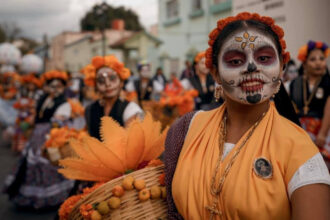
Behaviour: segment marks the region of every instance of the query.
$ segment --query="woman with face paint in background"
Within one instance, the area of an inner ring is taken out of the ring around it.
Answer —
[[[103,57],[97,56],[92,59],[92,63],[86,67],[86,71],[91,72],[92,81],[94,81],[95,87],[101,98],[87,107],[85,113],[85,117],[87,122],[87,126],[89,134],[94,137],[100,139],[100,135],[99,130],[102,116],[110,116],[122,126],[127,126],[131,120],[138,116],[143,114],[142,110],[136,103],[123,100],[119,97],[125,81],[130,75],[129,69],[125,68],[123,63],[119,62],[116,56],[110,55]],[[90,77],[85,78],[85,84],[90,84],[86,81],[91,81]]]
[[[213,99],[213,95],[215,87],[215,83],[211,75],[210,74],[210,70],[206,67],[205,62],[205,52],[200,52],[195,56],[194,63],[194,72],[193,76],[182,80],[182,84],[185,90],[195,89],[197,90],[199,94],[197,98],[195,100],[195,109],[198,110],[202,109],[204,110],[208,110],[212,108],[211,103]]]
[[[73,181],[65,179],[62,175],[57,172],[58,167],[52,165],[50,161],[43,157],[42,152],[42,148],[46,140],[47,135],[54,124],[59,125],[68,124],[71,113],[71,108],[70,104],[66,102],[64,95],[65,88],[68,77],[65,72],[53,70],[42,74],[42,81],[44,85],[45,95],[41,97],[36,107],[35,126],[30,138],[23,152],[20,161],[13,174],[9,175],[5,181],[5,187],[4,191],[9,195],[10,200],[14,202],[17,206],[36,210],[56,207],[62,203],[69,194],[73,186]]]
[[[218,108],[211,111],[199,111],[195,113],[189,113],[176,122],[168,132],[164,155],[169,219],[298,219],[329,219],[330,194],[329,189],[330,179],[328,171],[320,153],[305,131],[278,113],[271,98],[279,89],[283,66],[289,59],[285,44],[283,30],[275,24],[272,18],[244,12],[218,21],[217,26],[209,35],[209,47],[206,53],[206,64],[218,84],[222,86],[225,103]]]
[[[330,50],[326,44],[322,42],[309,41],[308,44],[303,46],[299,51],[298,58],[302,63],[302,64],[299,70],[300,76],[291,83],[290,88],[290,95],[296,107],[301,124],[322,152],[327,162],[328,167],[330,170],[330,137],[329,133],[330,123],[330,76],[327,68],[326,59],[330,52]]]

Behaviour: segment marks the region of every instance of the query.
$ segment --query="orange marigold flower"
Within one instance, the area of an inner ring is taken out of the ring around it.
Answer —
[[[283,29],[279,26],[274,24],[274,25],[271,26],[272,30],[278,35],[279,39],[283,38],[284,37],[284,33]]]
[[[318,48],[322,48],[323,44],[324,43],[319,41],[315,43],[315,47]]]
[[[68,198],[68,199],[63,202],[58,212],[60,219],[61,220],[69,220],[69,216],[73,208],[77,202],[81,199],[81,195],[75,195]]]
[[[164,163],[162,161],[158,159],[153,159],[155,160],[151,160],[148,164],[147,167],[154,167],[162,165]]]
[[[281,39],[280,42],[281,47],[283,50],[286,49],[286,43],[284,39]]]
[[[270,17],[266,16],[262,16],[260,19],[261,22],[269,26],[273,25],[274,24],[274,20]]]
[[[282,56],[283,56],[283,63],[285,63],[289,62],[290,58],[290,53],[289,52],[285,52]]]
[[[235,17],[239,20],[247,20],[251,18],[251,14],[247,12],[243,12],[241,13],[240,13]]]
[[[215,40],[219,34],[219,30],[216,28],[214,29],[213,30],[209,35],[209,38]]]

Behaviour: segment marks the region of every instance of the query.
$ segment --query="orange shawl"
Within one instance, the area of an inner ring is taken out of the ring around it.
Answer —
[[[225,181],[222,192],[219,197],[218,209],[222,211],[222,219],[290,219],[291,215],[290,206],[287,190],[288,183],[298,168],[319,151],[304,130],[279,115],[272,102],[270,108],[237,157]],[[209,219],[210,215],[205,206],[211,206],[214,198],[210,191],[211,181],[219,154],[219,128],[225,109],[225,104],[215,110],[199,113],[193,118],[182,149],[177,165],[172,184],[172,192],[175,204],[180,214],[186,219]],[[263,157],[271,161],[273,173],[271,179],[264,179],[256,175],[253,169],[255,159]],[[222,162],[221,175],[237,148],[249,132],[248,130]],[[214,219],[221,219],[217,215]]]

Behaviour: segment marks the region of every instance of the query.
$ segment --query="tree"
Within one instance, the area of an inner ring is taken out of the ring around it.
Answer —
[[[129,30],[138,31],[143,29],[139,21],[138,16],[135,12],[129,9],[125,9],[124,7],[120,7],[116,8],[109,5],[105,3],[99,4],[101,5],[96,5],[81,19],[80,23],[82,31],[91,31],[99,29],[107,28],[111,28],[111,22],[115,19],[123,19],[125,23],[125,29]]]
[[[15,22],[4,22],[1,24],[1,28],[4,32],[6,37],[6,41],[12,42],[12,41],[16,39],[21,35],[22,31],[20,27],[19,28]]]

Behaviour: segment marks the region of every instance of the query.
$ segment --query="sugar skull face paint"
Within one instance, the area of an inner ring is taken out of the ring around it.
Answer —
[[[48,90],[51,96],[56,97],[57,97],[64,93],[65,87],[62,82],[62,81],[57,79],[53,79],[49,84],[48,86]]]
[[[267,100],[277,91],[280,81],[281,65],[278,52],[275,43],[272,38],[260,31],[252,28],[248,28],[246,29],[235,32],[227,38],[221,48],[218,58],[218,70],[225,94],[233,100],[245,104],[256,104]]]
[[[121,83],[120,79],[118,75],[115,71],[110,68],[106,67],[101,67],[97,72],[96,79],[96,83],[97,89],[101,94],[104,98],[111,98],[117,96],[120,92],[121,87]]]

